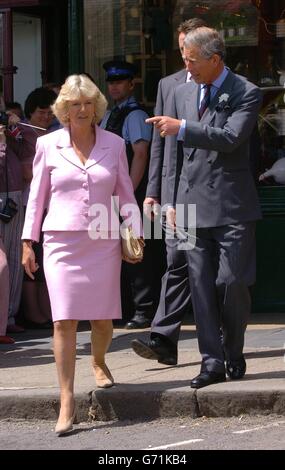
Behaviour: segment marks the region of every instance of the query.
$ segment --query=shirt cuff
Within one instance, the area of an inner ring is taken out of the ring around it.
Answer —
[[[180,128],[178,133],[177,140],[180,141],[184,141],[185,137],[186,121],[187,120],[183,119],[182,118]]]

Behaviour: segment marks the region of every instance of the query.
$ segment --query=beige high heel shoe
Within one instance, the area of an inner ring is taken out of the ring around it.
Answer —
[[[109,388],[113,386],[114,384],[114,379],[111,373],[106,364],[103,365],[105,366],[100,366],[96,365],[96,368],[94,368],[95,373],[96,385],[99,388]],[[100,369],[104,373],[105,377],[98,378],[98,371],[96,375],[96,369]]]
[[[59,436],[60,436],[72,430],[73,429],[73,425],[76,419],[76,407],[74,407],[74,411],[72,416],[64,423],[61,423],[57,422],[55,429],[55,433]]]

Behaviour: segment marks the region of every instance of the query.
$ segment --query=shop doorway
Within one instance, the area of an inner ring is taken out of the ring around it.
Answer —
[[[14,64],[17,68],[17,72],[14,76],[14,99],[24,105],[25,99],[32,90],[42,85],[41,70],[42,72],[42,60],[41,19],[37,17],[27,15],[18,13],[14,13],[13,18],[13,54]]]
[[[4,95],[5,101],[18,101],[23,103],[28,93],[37,87],[47,83],[62,83],[68,72],[68,0],[12,0],[0,0],[0,86]]]

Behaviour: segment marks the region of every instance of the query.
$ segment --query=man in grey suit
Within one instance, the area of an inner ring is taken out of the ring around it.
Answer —
[[[178,119],[165,116],[150,118],[147,122],[153,122],[162,136],[178,135],[177,139],[183,142],[184,160],[179,176],[179,183],[174,195],[174,202],[176,210],[172,210],[172,223],[178,233],[191,234],[192,221],[188,218],[188,206],[194,204],[196,208],[196,235],[192,247],[184,250],[188,268],[193,307],[197,329],[199,348],[202,358],[200,374],[191,381],[191,388],[198,388],[226,380],[225,371],[231,379],[240,379],[245,375],[246,363],[243,355],[244,335],[250,311],[251,303],[248,287],[255,282],[255,223],[261,216],[257,193],[250,170],[249,153],[249,139],[257,119],[261,103],[261,91],[243,77],[236,75],[224,66],[225,47],[224,42],[216,30],[203,27],[187,34],[184,43],[184,59],[196,85],[194,91],[188,93],[187,85],[181,85],[173,92]],[[223,346],[220,340],[220,326],[223,330]]]
[[[190,294],[187,263],[183,254],[177,248],[177,240],[166,238],[167,260],[167,269],[162,279],[160,301],[152,323],[150,339],[147,343],[138,339],[132,340],[132,346],[135,352],[141,356],[150,359],[155,359],[164,364],[173,365],[177,364],[177,344],[179,337],[181,322],[186,313],[190,308]],[[144,206],[146,212],[150,214],[155,212],[155,204],[163,206],[172,203],[175,184],[175,168],[169,164],[171,156],[176,155],[177,145],[176,136],[168,136],[164,138],[154,129],[151,151],[151,155],[149,171],[149,178]],[[179,85],[188,82],[187,86],[191,89],[195,86],[190,80],[191,74],[185,69],[164,78],[159,82],[155,110],[155,115],[176,115],[173,106],[173,97],[174,89]],[[198,18],[192,18],[181,23],[177,29],[179,48],[183,57],[183,45],[186,34],[195,29],[205,25],[204,21]],[[162,215],[163,223],[165,228],[165,215]]]

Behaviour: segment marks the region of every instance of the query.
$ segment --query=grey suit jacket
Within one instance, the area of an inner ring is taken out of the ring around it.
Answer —
[[[184,149],[183,167],[179,176],[179,183],[174,195],[174,203],[184,204],[184,223],[178,219],[176,224],[188,226],[187,209],[187,204],[196,204],[196,227],[215,227],[240,222],[252,221],[262,218],[256,189],[250,169],[249,152],[249,140],[256,121],[261,104],[261,91],[253,84],[244,78],[229,71],[228,75],[199,122],[198,113],[198,99],[199,87],[195,83],[195,90],[188,93],[187,85],[180,85],[175,91],[174,101],[176,106],[177,118],[186,118],[186,131],[183,145]]]
[[[165,138],[161,138],[159,132],[154,128],[149,169],[149,178],[146,195],[152,197],[157,197],[160,201],[161,205],[172,202],[173,198],[175,170],[169,166],[169,161],[171,157],[176,151],[177,142],[175,137],[169,136]],[[164,115],[173,116],[175,109],[173,105],[173,101],[174,89],[180,84],[185,83],[187,73],[185,69],[162,79],[159,82],[155,109],[153,114],[158,115]]]

